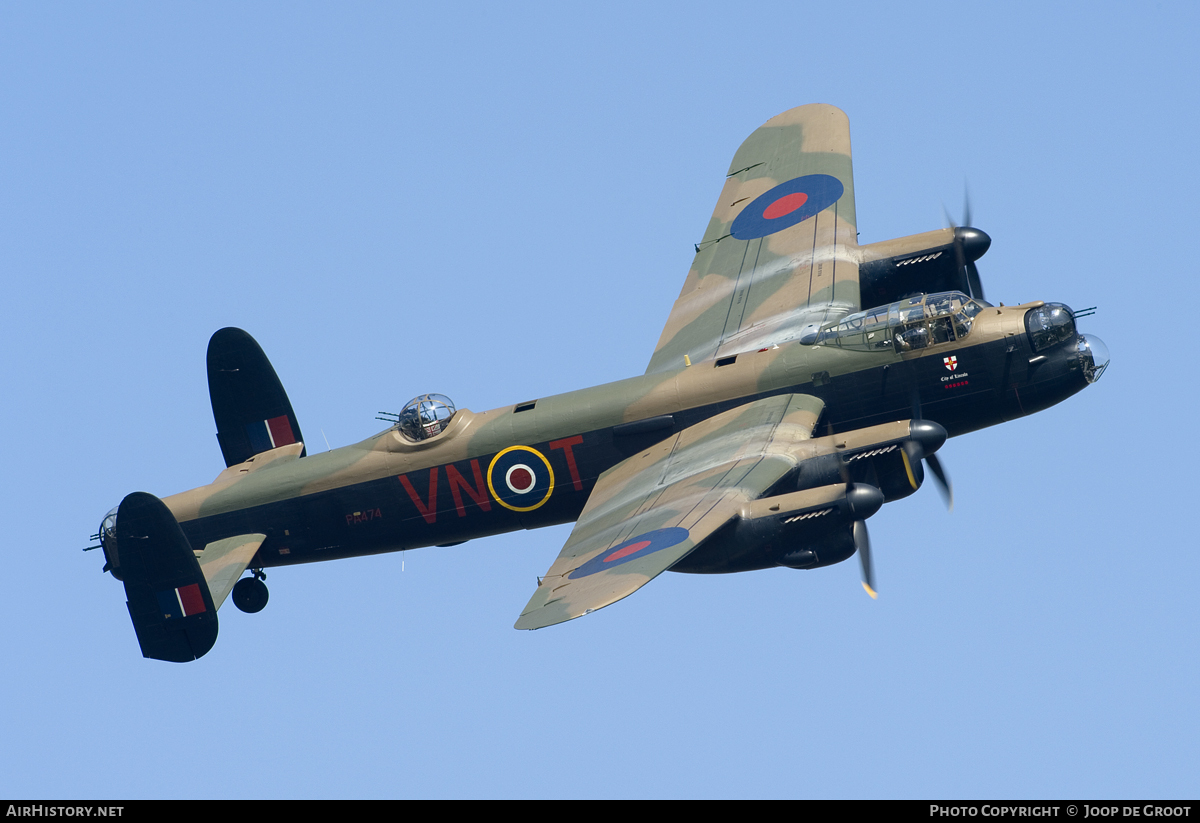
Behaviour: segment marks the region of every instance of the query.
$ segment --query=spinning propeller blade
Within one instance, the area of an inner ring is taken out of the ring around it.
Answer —
[[[933,452],[945,442],[946,432],[939,424],[923,420],[919,392],[914,382],[911,394],[914,424],[924,424],[921,436],[910,443],[905,450],[906,456],[915,462],[923,460],[929,467],[934,476],[940,492],[950,512],[953,508],[953,490],[947,474],[940,460]]]
[[[852,525],[852,539],[861,562],[864,589],[873,599],[877,598],[869,537],[865,520],[879,510],[884,502],[884,495],[878,488],[866,483],[857,483],[847,480],[847,496],[854,519]],[[843,475],[848,478],[848,473],[843,460]]]
[[[855,546],[859,556],[862,570],[862,584],[865,590],[872,599],[877,599],[869,536],[865,522],[861,520],[856,520],[853,525],[853,537]]]
[[[954,247],[958,268],[963,271],[965,280],[971,297],[981,300],[985,300],[981,279],[975,261],[990,248],[991,238],[985,233],[971,226],[972,212],[968,188],[964,185],[963,223],[957,224],[943,205],[943,210],[946,222],[954,229]]]
[[[953,511],[953,492],[951,484],[939,459],[936,454],[930,454],[924,458],[934,476],[941,494],[947,505],[949,511]]]

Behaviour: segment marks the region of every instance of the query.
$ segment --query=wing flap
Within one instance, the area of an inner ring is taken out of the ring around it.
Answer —
[[[578,617],[628,596],[687,555],[721,527],[739,515],[743,505],[767,492],[798,464],[789,446],[809,438],[824,406],[820,400],[806,395],[783,395],[756,401],[713,417],[631,457],[601,475],[567,543],[523,611],[514,627],[522,629],[541,628]]]

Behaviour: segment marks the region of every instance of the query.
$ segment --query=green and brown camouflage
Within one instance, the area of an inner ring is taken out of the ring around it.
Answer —
[[[737,151],[727,173],[726,182],[680,294],[670,314],[647,371],[654,372],[677,367],[687,359],[696,362],[794,339],[806,325],[823,323],[860,307],[854,195],[848,121],[845,114],[831,105],[810,105],[791,110],[769,120],[749,137]],[[734,222],[746,206],[786,181],[826,175],[839,181],[842,195],[815,216],[780,231],[743,241],[734,236]]]
[[[749,352],[718,368],[713,360],[539,399],[530,410],[517,414],[513,404],[479,413],[460,408],[440,436],[416,443],[408,438],[395,426],[356,444],[298,459],[302,444],[292,444],[268,451],[222,471],[212,484],[163,498],[180,523],[399,475],[406,475],[493,454],[511,445],[535,445],[673,413],[762,396],[822,379],[831,380],[866,369],[897,365],[913,359],[942,357],[952,348],[936,346],[902,354],[854,351],[827,344],[810,346],[796,345]],[[1012,307],[992,307],[977,315],[971,332],[971,344],[991,343],[1024,334],[1023,316],[1028,309],[1045,305],[1040,301]]]
[[[265,355],[244,331],[223,329],[210,342],[209,375],[218,434],[228,466],[211,484],[162,499],[132,494],[100,530],[109,570],[123,579],[144,655],[172,661],[198,658],[216,641],[215,609],[232,589],[238,607],[257,611],[265,602],[262,568],[458,542],[497,533],[577,521],[568,541],[521,613],[516,628],[539,628],[586,614],[625,597],[665,570],[708,574],[774,567],[817,568],[860,554],[866,590],[875,595],[865,522],[881,505],[919,489],[926,463],[949,492],[935,453],[946,438],[1045,409],[1095,381],[1108,361],[1098,340],[1078,333],[1071,310],[1054,302],[995,307],[983,301],[973,261],[987,249],[987,236],[975,229],[946,229],[859,247],[856,238],[848,121],[839,109],[822,105],[796,108],[765,123],[736,152],[721,197],[645,375],[476,413],[424,395],[407,408],[396,425],[358,444],[306,455],[292,407]],[[154,572],[151,544],[173,559]],[[122,540],[138,541],[135,563],[122,554]],[[257,575],[233,584],[247,568]]]

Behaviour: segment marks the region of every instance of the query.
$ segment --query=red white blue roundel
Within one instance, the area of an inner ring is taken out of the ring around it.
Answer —
[[[622,542],[593,558],[568,575],[568,579],[579,579],[615,567],[650,554],[677,545],[689,537],[689,530],[679,527],[671,527],[647,532]]]
[[[731,234],[735,239],[746,240],[764,237],[803,222],[837,202],[844,192],[844,186],[837,178],[826,174],[812,174],[792,179],[776,186],[757,198],[742,210],[732,223]]]
[[[514,446],[505,449],[495,456],[489,466],[487,476],[488,489],[500,505],[513,511],[524,512],[538,508],[548,500],[554,488],[554,476],[548,460],[538,450],[525,446]]]

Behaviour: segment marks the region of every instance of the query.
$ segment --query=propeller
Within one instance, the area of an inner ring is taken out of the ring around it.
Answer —
[[[922,462],[928,466],[933,475],[940,494],[945,502],[949,511],[953,511],[953,489],[946,472],[937,455],[932,453],[933,449],[939,448],[946,438],[945,430],[939,424],[914,418],[912,425],[915,439],[906,442],[903,447],[903,458],[910,482],[914,489],[918,488],[923,480]]]
[[[949,511],[953,511],[953,492],[952,485],[940,460],[934,452],[943,445],[948,436],[944,428],[935,422],[923,420],[919,391],[914,381],[912,385],[912,421],[911,425],[912,439],[906,442],[903,449],[904,458],[914,489],[918,487],[923,477],[920,467],[922,461],[928,465],[933,474],[940,493]]]
[[[865,521],[857,520],[853,524],[853,539],[859,557],[862,570],[862,584],[865,590],[872,599],[877,599],[870,545],[869,535]]]
[[[910,423],[910,437],[902,445],[901,454],[909,480],[915,490],[919,488],[924,477],[922,463],[928,464],[943,497],[952,511],[954,493],[944,468],[935,453],[945,442],[948,436],[946,430],[936,422],[923,420],[920,416],[920,401],[914,385],[913,399],[914,407],[913,419]],[[884,503],[883,492],[873,484],[853,481],[847,461],[839,455],[839,467],[841,479],[846,486],[846,497],[852,516],[852,539],[860,560],[864,590],[873,599],[877,599],[877,594],[869,534],[865,520],[877,512]]]
[[[901,453],[909,479],[915,490],[923,480],[922,462],[928,465],[950,510],[954,507],[952,487],[943,466],[934,453],[946,440],[947,434],[944,428],[935,422],[922,420],[916,415],[910,425],[911,437],[904,444]],[[866,483],[856,483],[851,480],[846,463],[841,461],[842,478],[848,488],[846,494],[853,515],[852,534],[854,544],[860,560],[864,590],[873,599],[877,599],[877,594],[869,534],[865,519],[878,511],[884,501],[882,491]]]
[[[975,261],[990,248],[991,238],[984,232],[971,226],[972,213],[968,188],[964,184],[964,199],[962,225],[957,224],[943,205],[945,220],[954,231],[954,247],[958,268],[963,271],[971,297],[981,300],[985,299],[980,277]]]
[[[925,461],[929,466],[933,473],[940,492],[947,505],[948,511],[953,511],[953,489],[946,473],[939,459],[936,454],[931,454],[924,457]]]
[[[865,520],[879,510],[884,502],[884,495],[877,487],[864,483],[856,483],[849,480],[849,473],[844,461],[842,461],[842,473],[847,485],[846,497],[853,517],[852,538],[861,563],[863,583],[863,587],[872,599],[877,599],[869,535]]]

